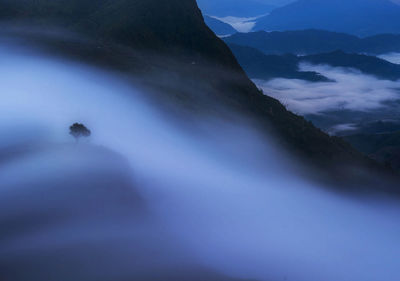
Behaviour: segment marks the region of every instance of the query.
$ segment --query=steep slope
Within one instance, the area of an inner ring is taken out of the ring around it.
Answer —
[[[159,79],[144,78],[147,83],[164,95],[171,96],[185,103],[185,108],[194,108],[198,111],[221,113],[221,106],[228,107],[248,116],[266,133],[276,132],[279,142],[290,147],[296,152],[315,163],[345,167],[343,163],[371,163],[349,145],[340,139],[327,135],[302,118],[288,111],[276,100],[262,94],[247,77],[228,48],[205,24],[201,13],[194,0],[183,1],[179,0],[100,0],[96,1],[86,0],[0,0],[0,8],[7,7],[8,14],[3,13],[1,18],[5,21],[16,21],[39,25],[43,29],[55,26],[60,26],[69,30],[77,31],[89,38],[94,38],[98,43],[86,53],[93,57],[97,52],[101,59],[112,59],[123,65],[125,71],[157,74]],[[62,43],[65,52],[73,52],[74,44],[68,49],[68,44]],[[133,55],[134,50],[146,53],[146,57]],[[124,45],[124,53],[117,48],[115,44]],[[83,47],[79,45],[75,47],[81,52]]]
[[[221,36],[231,35],[237,33],[237,32],[232,26],[217,19],[209,16],[204,16],[205,22],[208,26],[210,28],[211,28],[216,35]]]
[[[294,30],[314,28],[347,33],[363,36],[373,35],[381,33],[399,33],[400,27],[400,6],[395,4],[389,0],[338,0],[334,1],[318,0],[300,0],[281,8],[275,10],[269,15],[259,20],[254,30],[266,30],[270,31],[283,30]]]
[[[320,30],[301,30],[297,31],[269,32],[262,31],[249,33],[237,33],[224,39],[226,43],[252,47],[268,54],[283,54],[288,53],[304,55],[311,54],[330,52],[337,50],[341,50],[346,52],[357,53],[382,54],[394,52],[400,52],[400,35],[392,34],[384,34],[363,38],[343,33],[339,33]]]

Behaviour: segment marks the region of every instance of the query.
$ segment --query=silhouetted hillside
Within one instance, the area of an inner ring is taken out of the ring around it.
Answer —
[[[368,155],[372,158],[386,165],[390,165],[393,169],[400,169],[400,132],[395,132],[393,133],[361,134],[346,136],[345,139],[351,143],[355,147]]]
[[[231,57],[226,52],[226,48],[205,25],[200,11],[194,1],[136,0],[132,1],[126,0],[117,0],[113,1],[101,0],[16,0],[11,3],[7,0],[0,0],[0,5],[7,7],[8,13],[2,12],[1,19],[13,22],[23,22],[40,26],[44,30],[57,26],[80,32],[86,35],[104,42],[115,42],[148,51],[159,52],[183,56],[208,55],[212,56],[217,55],[219,62],[232,63]]]

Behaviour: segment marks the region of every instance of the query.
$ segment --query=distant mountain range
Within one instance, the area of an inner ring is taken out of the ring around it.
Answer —
[[[342,51],[336,51],[328,53],[304,56],[286,55],[267,55],[253,48],[230,44],[230,47],[237,59],[250,78],[268,80],[268,79],[277,78],[300,79],[314,82],[329,81],[327,78],[315,72],[307,72],[299,70],[299,63],[309,63],[315,65],[329,65],[335,67],[340,67],[356,69],[365,74],[374,76],[381,79],[392,80],[396,80],[400,79],[400,65],[391,63],[373,56],[362,55],[358,54],[349,54]]]
[[[400,33],[400,6],[389,0],[299,0],[295,2],[274,10],[268,15],[260,19],[253,30],[280,31],[310,29],[319,29],[347,33],[360,36],[367,36],[385,33]]]
[[[330,53],[311,55],[302,57],[298,57],[300,62],[305,62],[313,64],[324,64],[336,67],[352,68],[360,71],[365,74],[372,75],[380,79],[392,80],[395,81],[400,79],[400,65],[391,63],[385,60],[372,56],[357,54],[349,54],[342,51],[335,51]]]
[[[213,30],[216,35],[221,36],[231,35],[237,33],[236,29],[235,29],[230,25],[219,20],[210,16],[204,16],[204,19],[207,25]]]
[[[249,77],[253,79],[268,80],[276,78],[299,79],[314,82],[334,82],[316,72],[310,71],[301,71],[299,67],[300,63],[308,63],[314,65],[328,65],[334,67],[350,68],[365,74],[374,76],[379,79],[399,81],[400,77],[400,65],[391,63],[378,57],[354,53],[347,53],[340,50],[324,53],[301,56],[290,54],[276,55],[266,54],[252,47],[228,44],[240,64],[247,73]],[[328,131],[336,125],[349,123],[353,125],[352,129],[330,133],[338,133],[356,148],[375,160],[394,169],[400,169],[400,124],[397,114],[398,106],[394,103],[375,112],[354,112],[350,110],[335,110],[321,114],[315,114],[307,115],[306,118],[318,126]],[[353,37],[339,34],[338,37],[351,38]],[[378,121],[382,118],[393,118],[387,121]],[[373,42],[380,42],[374,38]],[[368,84],[365,89],[368,91]],[[313,44],[313,48],[318,46]]]
[[[240,64],[246,72],[249,77],[253,79],[259,79],[268,80],[274,78],[278,78],[299,79],[316,82],[319,81],[328,81],[328,79],[321,75],[315,72],[306,72],[300,71],[298,66],[300,61],[298,56],[292,55],[267,55],[253,48],[230,44],[229,46]]]
[[[351,53],[386,54],[384,53],[400,52],[400,35],[392,34],[383,34],[362,38],[344,33],[340,33],[318,30],[302,30],[298,31],[272,32],[263,31],[247,33],[238,33],[224,39],[226,43],[253,47],[267,54],[283,54],[288,53],[304,55],[335,51],[340,50]]]

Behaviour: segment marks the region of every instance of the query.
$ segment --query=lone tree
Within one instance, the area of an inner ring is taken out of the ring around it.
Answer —
[[[91,135],[91,131],[82,124],[78,123],[74,123],[71,127],[70,125],[70,135],[72,135],[76,140],[77,141],[82,137],[88,137]]]

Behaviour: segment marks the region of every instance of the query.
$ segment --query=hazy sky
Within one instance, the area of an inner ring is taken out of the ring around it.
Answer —
[[[278,6],[287,4],[291,2],[294,2],[294,0],[258,0],[258,2],[265,3]]]
[[[229,3],[232,5],[236,5],[244,3],[249,3],[249,2],[248,0],[229,0],[231,1],[223,0],[197,0],[200,6],[204,3],[211,3],[215,5],[215,4],[220,3],[225,6],[228,2]],[[278,6],[284,5],[294,1],[296,0],[252,0],[251,2],[254,2],[264,4],[268,4]]]

